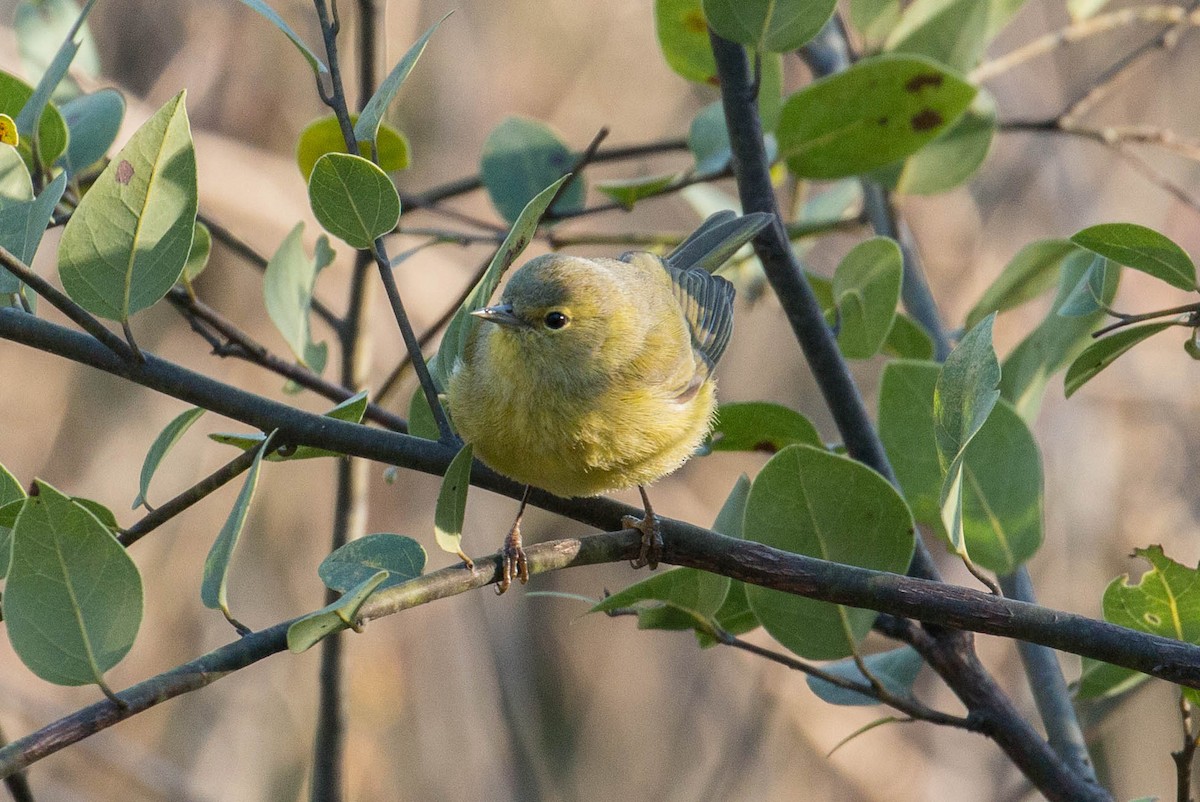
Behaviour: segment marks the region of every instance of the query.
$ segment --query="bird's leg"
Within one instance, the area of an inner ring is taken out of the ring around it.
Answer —
[[[509,587],[514,578],[518,579],[523,584],[527,583],[529,577],[527,557],[522,547],[522,540],[520,530],[520,523],[530,494],[531,488],[527,485],[522,496],[516,518],[511,529],[505,538],[504,543],[500,551],[502,562],[501,576],[496,586],[496,594],[503,594]]]
[[[642,534],[642,542],[638,558],[631,561],[631,566],[636,569],[648,565],[651,570],[656,569],[662,553],[663,545],[660,525],[651,505],[644,486],[638,486],[644,504],[645,516],[640,519],[633,516],[623,516],[622,521],[622,526],[639,530]]]

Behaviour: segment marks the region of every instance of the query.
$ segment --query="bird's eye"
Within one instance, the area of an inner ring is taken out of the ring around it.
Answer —
[[[563,313],[559,311],[552,311],[545,316],[544,323],[547,328],[554,330],[562,329],[568,324],[569,318]]]

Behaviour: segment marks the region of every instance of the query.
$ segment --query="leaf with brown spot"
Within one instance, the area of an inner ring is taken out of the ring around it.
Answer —
[[[943,79],[943,75],[936,73],[924,73],[915,76],[905,83],[905,90],[911,93],[917,93],[927,86],[935,88],[941,86]]]
[[[927,108],[912,117],[912,124],[913,130],[922,132],[941,127],[944,121],[942,115],[932,109]]]
[[[132,180],[135,171],[131,163],[127,160],[122,159],[118,165],[115,176],[117,183],[126,185]]]

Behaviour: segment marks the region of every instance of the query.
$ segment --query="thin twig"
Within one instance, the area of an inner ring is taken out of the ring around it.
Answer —
[[[1177,793],[1177,802],[1192,802],[1191,790],[1192,784],[1191,779],[1195,754],[1197,750],[1197,737],[1193,731],[1192,719],[1193,715],[1192,707],[1186,696],[1180,692],[1178,702],[1182,735],[1182,744],[1180,750],[1170,753],[1176,765]]]
[[[1200,303],[1194,303],[1163,310],[1139,314],[1124,314],[1109,310],[1109,314],[1118,318],[1118,321],[1092,333],[1092,338],[1098,338],[1123,327],[1141,322],[1162,318],[1187,314],[1192,319],[1180,321],[1180,325],[1195,326],[1200,322],[1194,319],[1200,312]]]

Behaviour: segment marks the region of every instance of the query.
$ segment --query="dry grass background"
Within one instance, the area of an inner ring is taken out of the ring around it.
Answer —
[[[416,609],[346,638],[349,800],[599,799],[718,800],[1020,800],[1031,796],[997,749],[983,739],[922,724],[882,727],[825,756],[842,737],[880,715],[879,710],[831,708],[813,697],[799,676],[739,652],[697,649],[689,635],[637,632],[630,621],[579,616],[583,606],[517,591],[500,598],[483,591]],[[412,138],[414,163],[397,181],[409,193],[475,172],[486,133],[508,114],[525,114],[551,123],[577,148],[606,124],[613,145],[677,136],[714,92],[688,85],[668,70],[658,51],[648,1],[387,2],[387,67],[431,23],[454,7],[393,109],[392,121]],[[185,86],[197,146],[203,210],[268,254],[297,220],[308,220],[309,243],[317,233],[291,153],[302,125],[322,112],[305,65],[281,35],[236,1],[102,0],[91,17],[106,76],[132,102],[124,138],[147,114]],[[1047,542],[1030,567],[1044,604],[1094,615],[1110,578],[1141,567],[1126,557],[1133,546],[1159,542],[1185,564],[1197,562],[1195,368],[1172,338],[1141,345],[1068,403],[1052,388],[1036,430],[1046,458]],[[317,653],[275,656],[197,693],[171,701],[35,765],[30,778],[40,800],[291,800],[305,796],[315,705]],[[1099,222],[1129,220],[1152,226],[1199,254],[1198,213],[1150,184],[1093,142],[1013,134],[998,137],[986,164],[967,189],[903,202],[946,319],[956,321],[1021,245]],[[128,525],[140,462],[152,438],[183,404],[10,343],[0,344],[0,460],[25,482],[38,476],[72,493],[103,500]],[[318,606],[323,593],[314,571],[328,547],[334,466],[329,460],[267,467],[236,564],[229,596],[241,620],[262,627]],[[132,653],[109,676],[121,688],[229,641],[232,633],[220,616],[198,605],[201,565],[236,491],[231,486],[132,549],[147,582],[147,616]],[[836,437],[773,300],[738,309],[737,331],[721,373],[724,400],[763,398],[794,404]],[[1177,730],[1170,687],[1155,683],[1097,727],[1117,797],[1171,793]],[[1091,40],[991,81],[1004,120],[1049,117],[1119,55],[1151,33],[1143,28]],[[1096,121],[1159,124],[1196,136],[1197,40],[1185,35],[1175,50],[1148,59],[1095,114]],[[256,392],[281,398],[281,380],[238,361],[219,361],[165,305],[134,320],[142,347]],[[0,722],[13,738],[98,698],[95,689],[51,687],[30,675],[0,638]],[[431,566],[451,564],[430,537],[436,478],[404,472],[392,486],[371,466],[369,530],[412,534],[429,547]],[[435,320],[486,253],[444,245],[407,261],[396,274],[419,331]],[[657,509],[707,524],[739,472],[756,470],[758,458],[721,455],[695,461],[654,489]],[[199,288],[202,297],[276,350],[285,348],[266,320],[257,274],[219,246]],[[194,482],[230,457],[202,434],[240,427],[208,415],[186,438],[154,482],[160,500]],[[563,226],[564,231],[687,230],[696,220],[682,200],[673,198]],[[467,551],[483,554],[498,544],[516,503],[479,491],[467,511]],[[641,577],[618,564],[537,578],[528,588],[596,595]],[[1067,21],[1058,0],[1032,0],[991,50],[997,55]],[[1012,643],[980,637],[979,649],[1025,710],[1034,715]],[[389,312],[374,299],[372,380],[385,376],[402,352]],[[1131,275],[1122,291],[1119,308],[1138,311],[1179,303],[1176,294]],[[341,244],[337,264],[322,275],[318,294],[337,309],[352,254]],[[537,540],[583,531],[580,526],[534,510],[527,518],[527,537]],[[309,42],[317,42],[310,3],[276,0],[273,5]],[[1010,348],[1039,316],[1036,309],[1000,318],[997,344]],[[816,269],[830,270],[853,240],[842,236],[823,243],[810,256]],[[918,692],[937,707],[958,711],[958,704],[934,678],[924,677]],[[683,163],[671,158],[595,170],[614,177]],[[1193,165],[1159,160],[1176,181],[1200,196]],[[485,196],[478,192],[453,206],[495,220]],[[15,68],[12,30],[0,27],[0,67]],[[879,365],[855,368],[871,398]],[[49,237],[37,266],[51,273],[56,236]],[[292,402],[319,411],[329,404],[303,394]],[[9,26],[13,2],[0,0],[0,26]],[[788,69],[793,87],[807,79],[798,61]],[[354,3],[342,1],[349,34],[355,27]]]

